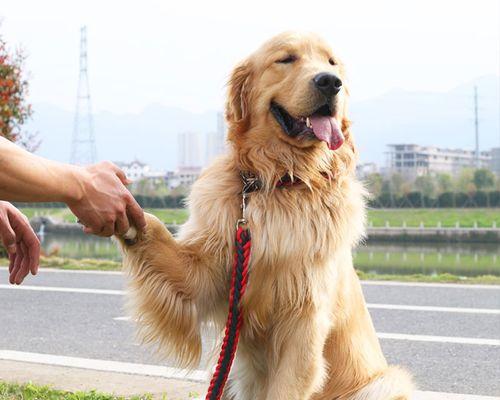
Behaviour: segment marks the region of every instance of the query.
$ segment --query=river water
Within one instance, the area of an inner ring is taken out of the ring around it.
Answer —
[[[381,273],[413,274],[418,273],[426,274],[449,273],[461,276],[477,276],[486,274],[500,276],[500,244],[444,244],[440,243],[404,244],[377,243],[359,246],[354,252],[354,263],[357,268],[366,272]],[[42,246],[45,254],[81,259],[86,258],[120,260],[120,254],[112,240],[76,233],[67,235],[53,234],[45,234],[42,238]]]

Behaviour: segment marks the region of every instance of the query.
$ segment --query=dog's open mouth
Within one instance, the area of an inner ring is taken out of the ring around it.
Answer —
[[[339,122],[335,117],[332,117],[332,112],[330,106],[325,104],[320,107],[313,113],[309,116],[303,117],[292,117],[283,107],[272,101],[270,109],[272,113],[286,134],[291,137],[308,137],[315,136],[318,140],[326,142],[330,150],[336,150],[344,143],[344,137]]]

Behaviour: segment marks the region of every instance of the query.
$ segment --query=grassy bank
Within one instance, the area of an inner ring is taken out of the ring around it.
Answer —
[[[408,282],[430,282],[451,283],[474,284],[495,284],[500,285],[500,276],[495,276],[487,274],[475,276],[464,276],[459,274],[441,273],[431,273],[427,274],[413,273],[387,273],[382,274],[369,272],[369,270],[358,270],[357,272],[360,279],[367,280],[386,280]],[[40,273],[43,273],[43,268],[51,268],[67,270],[88,270],[117,271],[121,271],[121,263],[115,261],[91,259],[83,259],[79,260],[75,259],[56,257],[41,257],[41,269]],[[0,265],[6,266],[9,260],[0,258]]]
[[[22,208],[21,211],[30,219],[39,216],[45,216],[50,217],[60,222],[65,222],[72,223],[76,222],[76,218],[69,209],[65,208]],[[146,211],[154,215],[167,224],[182,224],[187,220],[188,214],[187,209],[146,209]]]
[[[21,384],[0,381],[0,400],[151,400],[155,399],[166,400],[174,399],[165,394],[160,397],[149,394],[145,394],[126,397],[92,391],[85,391],[69,392],[55,389],[49,386],[44,386],[36,385],[31,383]],[[191,400],[199,397],[198,393],[191,393],[183,400]],[[174,398],[181,400],[179,397]]]
[[[480,227],[491,227],[494,220],[499,228],[500,226],[500,209],[496,208],[478,208],[474,209],[373,209],[368,211],[368,221],[375,227],[384,227],[387,221],[390,226],[396,227],[401,226],[405,222],[408,227],[418,227],[422,221],[426,227],[436,227],[440,221],[443,227],[454,227],[457,221],[461,227],[473,227],[475,222]],[[65,222],[75,222],[75,218],[68,209],[40,208],[23,208],[22,212],[30,218],[41,215],[46,216],[50,216],[57,220]],[[147,211],[155,215],[161,220],[168,224],[181,224],[185,222],[188,216],[187,209],[147,209]]]
[[[391,227],[401,227],[405,221],[407,227],[419,227],[421,222],[427,227],[436,227],[440,222],[442,227],[454,227],[458,221],[461,227],[473,227],[475,222],[480,227],[491,227],[494,221],[500,229],[500,209],[496,208],[483,208],[467,209],[451,208],[449,209],[373,209],[368,211],[368,221],[375,227],[384,227],[387,221]]]
[[[484,275],[473,277],[464,277],[446,273],[430,275],[418,274],[405,275],[401,274],[377,274],[369,273],[357,270],[357,273],[360,279],[370,281],[370,280],[383,281],[411,282],[432,283],[455,283],[467,285],[468,284],[479,284],[500,285],[500,277],[491,275]]]
[[[74,392],[74,393],[53,389],[47,386],[40,386],[29,383],[21,385],[12,383],[0,382],[0,400],[125,400],[125,397],[119,397],[112,395],[99,393],[94,391],[86,392]],[[128,400],[151,400],[153,396],[147,395],[139,395],[137,396],[129,397]]]

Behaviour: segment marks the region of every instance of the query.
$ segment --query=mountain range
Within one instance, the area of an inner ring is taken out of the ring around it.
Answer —
[[[375,162],[382,165],[385,160],[386,145],[393,143],[411,143],[451,148],[474,149],[474,85],[478,88],[480,147],[483,151],[500,145],[500,79],[493,75],[479,78],[446,92],[429,92],[392,90],[378,97],[350,103],[350,117],[353,122],[353,130],[360,152],[361,162]],[[138,159],[162,170],[172,170],[177,166],[178,138],[180,132],[191,131],[205,133],[216,131],[217,111],[194,113],[183,109],[154,104],[135,114],[121,114],[102,112],[93,115],[98,157],[102,160],[127,161]],[[74,114],[51,104],[33,104],[34,114],[26,129],[38,132],[42,143],[37,154],[61,161],[69,161]]]

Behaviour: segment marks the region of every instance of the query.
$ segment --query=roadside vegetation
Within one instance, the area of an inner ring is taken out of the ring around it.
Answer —
[[[421,223],[426,227],[432,228],[437,227],[440,222],[442,227],[455,227],[457,223],[462,227],[473,227],[475,223],[480,227],[491,228],[494,222],[499,229],[500,227],[500,209],[496,208],[445,208],[441,209],[371,209],[368,213],[368,223],[374,227],[384,227],[387,223],[392,227],[402,227],[404,222],[409,227],[419,227]]]
[[[406,275],[400,274],[378,274],[365,272],[357,270],[357,274],[361,280],[387,281],[410,282],[435,283],[444,283],[473,284],[481,284],[500,285],[500,277],[491,275],[484,275],[473,277],[458,276],[453,274],[444,273],[431,275],[417,274]]]
[[[145,394],[128,397],[118,396],[110,394],[101,393],[96,391],[85,391],[69,392],[55,389],[49,386],[42,386],[31,383],[21,384],[5,382],[0,382],[0,400],[174,400],[166,394],[154,396],[150,394]],[[197,393],[191,392],[185,400],[193,400],[199,398]],[[176,397],[177,400],[182,400],[180,399]]]
[[[81,392],[69,392],[53,389],[48,386],[40,386],[29,383],[21,385],[13,383],[0,382],[0,400],[127,400],[151,400],[154,398],[150,395],[140,395],[127,398],[106,394],[99,393],[95,391]],[[167,396],[163,398],[167,400]]]

